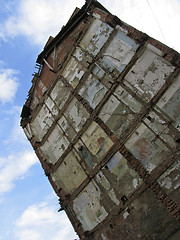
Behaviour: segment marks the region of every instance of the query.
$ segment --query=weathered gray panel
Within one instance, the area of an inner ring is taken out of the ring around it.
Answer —
[[[71,57],[71,58],[67,65],[62,74],[67,81],[74,87],[72,88],[76,88],[85,72],[85,70],[81,64],[79,63],[78,62],[74,57]]]
[[[101,192],[99,188],[92,182],[90,182],[86,187],[78,196],[73,202],[73,208],[77,216],[77,217],[81,223],[84,230],[84,231],[88,230],[92,230],[95,226],[103,220],[104,220],[107,215],[108,215],[103,206],[101,206],[100,200]]]
[[[86,110],[83,106],[78,100],[74,99],[73,99],[69,105],[64,113],[64,114],[68,121],[73,127],[76,131],[77,132],[79,131],[86,121],[89,116],[88,112]]]
[[[68,146],[69,144],[69,142],[58,125],[56,125],[46,141],[43,146],[40,147],[44,157],[45,159],[46,157],[47,161],[53,163],[53,164],[57,162],[60,157]]]
[[[79,163],[80,159],[78,155],[73,151],[71,151],[64,160],[61,164],[59,168],[52,174],[53,179],[55,183],[59,189],[62,188],[66,193],[70,193],[72,192],[79,187],[79,186],[86,178],[87,177],[83,169]]]
[[[158,102],[157,105],[157,107],[161,109],[170,119],[175,127],[180,131],[180,75],[179,75],[174,82],[173,82],[165,93]]]
[[[103,98],[106,92],[107,92],[107,88],[91,74],[90,75],[85,83],[82,87],[79,92],[79,94],[83,97],[88,101],[92,108],[95,108],[100,102]]]
[[[180,157],[179,158],[176,162],[172,165],[162,174],[158,180],[158,182],[162,188],[166,191],[167,194],[170,194],[171,198],[174,201],[179,205],[180,203]]]
[[[119,72],[122,72],[127,64],[129,63],[136,51],[139,45],[135,43],[132,39],[128,37],[123,33],[119,31],[114,37],[111,41],[109,45],[103,54],[103,56],[101,60],[100,60],[102,67],[111,72],[116,68]]]
[[[126,131],[135,120],[136,119],[138,118],[138,114],[134,113],[131,109],[135,110],[136,111],[140,111],[139,107],[141,106],[140,103],[139,103],[133,99],[134,101],[131,105],[130,107],[117,99],[116,97],[112,95],[102,109],[99,115],[99,116],[106,124],[112,131],[117,137],[121,136],[122,134],[126,132]],[[125,99],[127,100],[123,100],[125,103],[128,102],[128,98]],[[137,102],[137,106],[136,103],[136,102]]]
[[[150,172],[160,164],[163,160],[164,157],[165,159],[170,155],[170,151],[165,145],[158,137],[156,134],[155,134],[143,124],[141,124],[135,131],[125,144],[129,151],[133,153],[136,158],[144,165],[146,169]]]
[[[52,115],[46,105],[44,104],[38,113],[36,117],[32,122],[30,125],[34,135],[37,141],[41,141],[46,133],[53,123],[54,120]]]
[[[151,100],[160,89],[166,81],[167,77],[173,72],[174,68],[172,65],[161,57],[163,53],[161,51],[150,45],[148,45],[147,48],[140,59],[138,59],[137,63],[133,66],[132,70],[128,73],[125,79],[124,83],[136,93],[144,100],[148,101]]]
[[[141,180],[136,172],[128,166],[127,161],[118,151],[108,162],[104,169],[108,169],[109,171],[108,177],[109,181],[113,181],[111,183],[113,187],[117,192],[118,194],[122,195],[126,195],[127,197],[134,192],[137,188],[142,182],[142,180]],[[116,185],[113,184],[115,180],[116,184]]]
[[[97,55],[97,54],[101,49],[109,37],[109,36],[112,31],[112,29],[108,24],[104,23],[98,19],[94,19],[91,25],[81,42],[80,45],[83,49],[87,51],[91,54],[93,55]]]
[[[67,100],[70,95],[70,92],[66,85],[63,83],[61,79],[60,78],[52,90],[50,96],[52,99],[56,104],[59,108],[60,109],[61,109]]]

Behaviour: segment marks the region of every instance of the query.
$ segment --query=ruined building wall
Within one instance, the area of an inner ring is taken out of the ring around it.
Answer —
[[[53,72],[43,61],[41,72],[36,76],[26,104],[30,109],[30,114],[22,119],[21,124],[39,159],[53,187],[60,199],[61,206],[66,212],[74,227],[81,239],[106,240],[135,240],[139,239],[144,240],[175,240],[179,238],[179,207],[180,203],[179,190],[179,171],[180,117],[179,99],[180,93],[180,57],[178,53],[121,21],[103,9],[92,5],[79,23],[60,42],[55,44],[52,51],[46,56],[46,61],[52,66]]]

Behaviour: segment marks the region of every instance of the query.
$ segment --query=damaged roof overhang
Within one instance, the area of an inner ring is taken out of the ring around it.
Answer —
[[[41,64],[43,60],[43,58],[46,58],[50,53],[53,49],[55,45],[56,45],[64,39],[69,33],[73,31],[73,30],[82,20],[84,18],[88,15],[88,12],[92,6],[102,9],[104,11],[109,12],[108,10],[101,5],[98,1],[94,0],[86,0],[86,2],[80,10],[73,16],[61,30],[57,35],[44,49],[38,56],[37,60],[35,61],[40,64]]]

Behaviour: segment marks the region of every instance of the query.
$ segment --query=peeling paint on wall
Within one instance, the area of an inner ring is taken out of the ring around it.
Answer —
[[[96,225],[104,220],[107,215],[108,215],[103,206],[101,206],[100,201],[100,195],[101,193],[99,189],[95,184],[96,183],[92,182],[87,185],[87,186],[78,197],[74,200],[73,204],[73,208],[77,215],[77,217],[81,223],[84,230],[89,230],[93,229]]]
[[[146,50],[145,51],[142,56],[133,67],[132,69],[125,78],[125,79],[124,83],[144,100],[148,102],[150,100],[151,100],[160,89],[166,81],[166,78],[174,71],[174,67],[162,58],[161,56],[157,55],[157,53],[153,51],[155,49],[154,46],[152,51],[152,45],[148,45]]]
[[[43,152],[44,158],[49,162],[53,163],[53,164],[57,162],[60,157],[67,148],[69,144],[69,142],[65,136],[64,137],[63,133],[58,125],[57,124],[49,136],[44,144],[40,147],[42,152]]]
[[[170,119],[175,127],[180,131],[180,110],[179,106],[180,98],[180,74],[177,78],[171,85],[166,92],[161,98],[157,104],[157,108],[160,108]]]
[[[51,92],[50,96],[55,103],[59,108],[61,111],[61,109],[67,100],[70,95],[70,92],[66,85],[63,83],[61,79],[59,79],[54,87]]]
[[[46,133],[53,123],[54,120],[52,115],[50,111],[48,109],[46,105],[44,104],[37,115],[36,118],[32,121],[31,126],[33,132],[37,140],[37,141],[41,141]]]
[[[73,87],[74,88],[76,88],[85,72],[85,70],[81,64],[77,62],[75,58],[73,57],[72,57],[65,69],[63,73],[62,74],[68,81]]]
[[[112,72],[114,69],[115,68],[120,72],[122,72],[127,64],[128,64],[135,53],[138,47],[138,44],[137,44],[131,39],[119,31],[120,32],[117,32],[113,39],[111,41],[109,45],[104,53],[102,58],[100,61],[102,66],[110,72]]]
[[[69,105],[64,113],[64,114],[68,121],[74,128],[76,131],[77,133],[85,123],[89,115],[87,111],[80,102],[75,99],[73,99]]]
[[[98,19],[94,19],[91,25],[81,42],[80,45],[83,49],[87,51],[91,54],[95,56],[100,50],[103,46],[109,37],[111,32],[112,32],[112,28],[107,24]]]
[[[79,92],[79,94],[87,100],[92,108],[95,108],[100,102],[103,98],[106,92],[107,92],[107,88],[91,74],[88,78],[84,85],[82,87]]]
[[[138,116],[133,113],[130,108],[120,101],[114,96],[112,95],[102,109],[99,115],[99,116],[106,124],[112,131],[118,137],[126,131],[132,123]]]

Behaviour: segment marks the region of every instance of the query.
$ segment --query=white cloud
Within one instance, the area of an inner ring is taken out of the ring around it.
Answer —
[[[16,145],[17,147],[17,142],[18,140],[18,145],[22,147],[23,146],[29,146],[29,142],[26,137],[21,126],[20,125],[20,116],[22,109],[23,108],[15,105],[9,109],[4,111],[4,117],[5,115],[7,120],[11,119],[11,126],[9,135],[7,135],[5,140],[3,142],[4,146],[5,144],[7,148],[9,145],[11,149],[13,145]]]
[[[65,24],[74,10],[76,6],[80,7],[84,4],[84,0],[75,0],[73,1],[69,0],[65,1],[53,0],[38,0],[40,1],[32,0],[27,0],[25,1],[21,0],[17,10],[16,15],[9,18],[1,28],[0,33],[0,37],[4,39],[8,37],[8,36],[13,37],[19,35],[24,35],[28,37],[31,41],[37,44],[44,45],[50,35],[56,35],[59,31],[63,24]]]
[[[27,172],[31,167],[33,165],[37,163],[37,159],[35,155],[34,151],[26,151],[22,153],[17,153],[14,155],[10,155],[6,158],[4,158],[0,157],[0,164],[1,162],[0,169],[0,196],[9,191],[14,187],[15,180],[19,179],[24,177]]]
[[[58,239],[65,240],[72,240],[76,238],[77,240],[77,237],[65,213],[64,212],[58,213],[57,210],[54,205],[52,205],[47,202],[41,202],[43,203],[31,205],[27,208],[16,222],[16,227],[15,231],[16,237],[18,240],[22,240],[26,239],[27,240],[50,240],[48,239],[56,240],[60,240]]]
[[[15,76],[19,73],[18,72],[12,69],[0,69],[0,101],[3,102],[3,103],[12,101],[12,100],[15,96],[18,86],[17,77]]]

